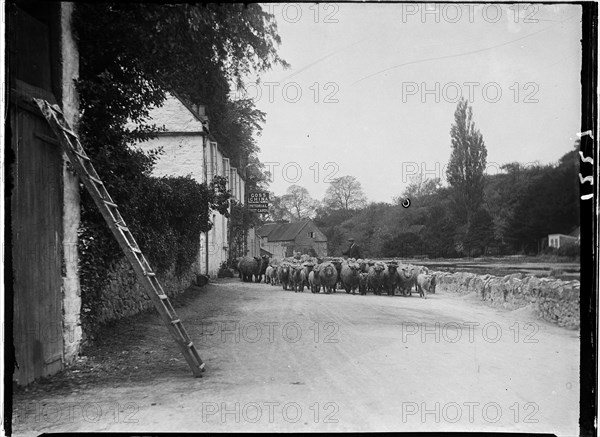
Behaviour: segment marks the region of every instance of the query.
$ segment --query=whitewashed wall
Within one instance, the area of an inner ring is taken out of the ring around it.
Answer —
[[[203,183],[205,179],[205,170],[209,183],[216,174],[229,178],[228,184],[232,185],[229,163],[220,150],[215,142],[206,140],[206,146],[204,150],[204,137],[202,124],[176,97],[169,95],[163,107],[151,109],[150,114],[152,119],[149,123],[153,123],[160,127],[165,126],[167,134],[162,134],[157,138],[138,144],[145,151],[162,147],[163,153],[158,159],[153,172],[154,176],[184,176],[189,175],[199,183]],[[227,259],[228,236],[227,231],[228,219],[219,213],[215,211],[210,217],[214,227],[208,232],[208,243],[204,234],[201,237],[198,258],[201,273],[216,277],[220,264]],[[208,244],[208,273],[206,269],[206,252]],[[206,169],[203,167],[206,161]]]

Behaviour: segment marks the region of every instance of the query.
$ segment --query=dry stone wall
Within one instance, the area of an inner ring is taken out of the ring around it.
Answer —
[[[543,319],[567,328],[576,329],[580,328],[580,281],[565,281],[557,279],[540,278],[517,273],[501,277],[489,275],[480,275],[464,272],[453,273],[443,272],[436,272],[437,283],[436,290],[460,294],[477,293],[481,299],[494,306],[498,306],[512,310],[532,305],[538,316]]]
[[[131,316],[154,307],[153,303],[138,282],[135,272],[126,258],[122,258],[119,262],[115,263],[110,270],[110,285],[104,289],[98,304],[99,308],[96,321],[101,324]],[[180,294],[192,284],[196,278],[193,267],[190,271],[180,277],[175,276],[174,269],[162,275],[158,274],[157,277],[163,289],[171,299]]]

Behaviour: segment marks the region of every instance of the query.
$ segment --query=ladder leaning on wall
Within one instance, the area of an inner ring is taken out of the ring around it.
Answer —
[[[53,105],[42,99],[32,98],[38,107],[57,137],[70,162],[86,187],[134,270],[140,283],[147,293],[176,342],[192,371],[195,377],[201,377],[205,366],[182,322],[177,316],[173,307],[167,295],[162,288],[155,274],[144,256],[115,204],[84,150],[77,135],[71,128],[65,118],[59,106]]]

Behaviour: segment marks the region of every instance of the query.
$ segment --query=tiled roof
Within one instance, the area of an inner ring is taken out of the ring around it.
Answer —
[[[300,222],[284,223],[272,223],[264,225],[255,232],[262,237],[268,237],[269,242],[278,241],[290,241],[295,240],[297,236],[310,221],[298,221]]]
[[[268,223],[257,229],[256,232],[259,236],[264,237],[268,237],[277,227],[281,225],[282,224],[276,223]]]

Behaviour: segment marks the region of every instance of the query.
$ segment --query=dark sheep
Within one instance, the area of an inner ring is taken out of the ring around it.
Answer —
[[[260,283],[262,280],[263,275],[265,275],[267,267],[269,266],[269,262],[270,260],[268,256],[267,255],[263,255],[263,256],[259,258],[255,257],[255,259],[257,259],[259,263],[258,269],[256,270],[254,274],[256,283]]]
[[[359,280],[360,268],[358,263],[354,262],[342,263],[341,274],[341,282],[343,287],[349,295],[350,291],[354,294],[359,285]]]
[[[240,278],[245,282],[252,282],[252,276],[256,274],[260,269],[261,262],[259,257],[244,257],[239,260],[238,265],[238,269],[240,274]]]
[[[313,269],[314,268],[314,264],[313,263],[309,261],[310,262],[305,262],[302,267],[301,274],[302,288],[302,292],[305,285],[308,289],[309,288],[309,284],[308,279],[310,273]]]
[[[383,285],[384,270],[385,268],[384,264],[379,262],[375,262],[373,266],[370,267],[368,274],[368,287],[375,295],[380,295]]]
[[[278,275],[279,281],[283,288],[283,290],[287,290],[289,285],[290,285],[290,280],[291,266],[289,263],[285,262],[278,267]]]
[[[321,288],[320,277],[318,268],[317,270],[313,269],[309,274],[308,278],[309,286],[310,289],[312,293],[319,293]]]
[[[361,295],[366,295],[367,291],[368,279],[368,273],[364,273],[362,271],[359,275],[359,291]]]
[[[298,265],[292,265],[290,275],[290,281],[295,292],[299,291],[303,292],[304,287],[303,285],[302,274],[303,266],[296,264]]]
[[[384,289],[386,289],[389,296],[393,296],[397,287],[399,283],[399,278],[397,270],[398,266],[397,263],[391,262],[386,265],[386,269],[384,271],[384,275],[383,279],[384,285]]]
[[[320,282],[324,289],[326,293],[336,292],[335,291],[336,284],[338,280],[338,275],[337,270],[335,266],[332,262],[326,262],[321,264],[319,270]]]

